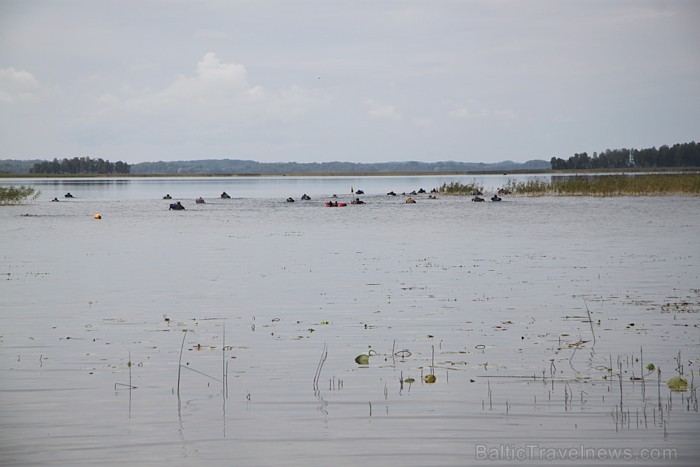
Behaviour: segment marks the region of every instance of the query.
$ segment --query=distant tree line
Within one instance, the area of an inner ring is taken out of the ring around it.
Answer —
[[[248,160],[216,159],[189,161],[166,161],[138,163],[133,165],[130,173],[137,174],[184,174],[197,175],[230,174],[252,175],[267,174],[328,174],[341,173],[345,174],[358,173],[374,174],[387,173],[456,173],[472,171],[549,170],[549,163],[544,160],[534,160],[521,163],[506,161],[495,163],[471,163],[451,161],[426,163],[414,161],[381,163],[361,163],[334,161],[330,162],[299,163],[295,162],[279,162],[267,163]]]
[[[42,162],[42,159],[25,160],[5,159],[0,161],[0,174],[28,174],[30,169],[35,163]]]
[[[92,159],[89,157],[75,157],[71,159],[64,158],[60,161],[56,158],[51,161],[44,161],[36,163],[29,170],[29,174],[60,174],[64,175],[75,174],[130,174],[130,167],[127,163],[120,161],[113,163],[108,160],[103,160],[102,158]]]
[[[451,161],[425,163],[415,161],[382,163],[328,162],[300,163],[294,162],[277,162],[267,163],[248,160],[226,159],[209,159],[205,160],[145,162],[127,165],[122,162],[117,170],[117,163],[114,164],[114,172],[105,173],[154,174],[221,175],[302,174],[330,174],[341,173],[345,174],[419,173],[455,173],[493,171],[510,171],[547,170],[551,167],[549,161],[541,160],[530,160],[524,163],[509,161],[490,163],[479,163]],[[70,162],[75,167],[74,159],[65,163],[58,160],[48,161],[36,159],[34,160],[0,160],[0,174],[77,174],[94,172],[73,172],[66,170]],[[127,172],[119,172],[127,167]]]
[[[586,152],[574,154],[566,160],[554,157],[550,161],[552,170],[583,169],[606,169],[635,167],[646,168],[669,167],[691,167],[700,166],[700,144],[691,142],[687,143],[676,144],[671,147],[664,145],[659,148],[651,148],[638,150],[634,149],[618,149],[612,150],[608,149],[600,153],[594,153],[590,157]]]

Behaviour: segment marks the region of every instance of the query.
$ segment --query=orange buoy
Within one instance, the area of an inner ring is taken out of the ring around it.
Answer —
[[[98,220],[102,218],[101,214],[95,214],[94,217],[94,219],[98,219]]]

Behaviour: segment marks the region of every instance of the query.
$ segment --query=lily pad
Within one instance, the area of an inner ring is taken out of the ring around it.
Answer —
[[[369,364],[369,355],[365,354],[359,354],[355,359],[356,364],[365,365]]]
[[[672,378],[667,381],[667,385],[671,391],[678,392],[682,392],[687,391],[688,387],[688,383],[686,379],[677,376]]]

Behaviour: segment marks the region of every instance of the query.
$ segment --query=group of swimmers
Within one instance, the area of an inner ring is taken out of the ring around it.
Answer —
[[[169,205],[169,210],[185,210],[185,207],[178,201]],[[204,204],[206,203],[203,197],[199,197],[195,199],[195,204]],[[231,197],[224,191],[220,196],[221,199],[230,199]],[[172,198],[171,194],[167,194],[162,198],[165,200],[171,200]]]
[[[69,192],[67,192],[64,196],[64,198],[69,199],[75,197]],[[53,202],[59,202],[59,199],[56,197],[55,197],[50,201]]]
[[[412,191],[409,193],[403,192],[402,195],[406,197],[405,203],[415,205],[416,201],[413,196],[420,194],[427,194],[426,190],[421,188],[417,191]],[[347,203],[338,203],[336,194],[333,194],[330,201],[325,203],[326,206],[345,206]],[[472,201],[475,202],[482,202],[486,200],[480,196],[484,194],[480,191],[474,191]],[[185,208],[179,201],[170,205],[169,210],[184,210]],[[501,190],[490,198],[492,202],[497,202],[503,200],[497,194],[508,194]],[[427,199],[437,199],[438,190],[432,189]],[[350,204],[366,204],[358,196],[350,201]],[[195,199],[195,204],[205,204],[204,197],[199,197]],[[224,191],[220,196],[221,199],[230,199],[231,197]],[[355,190],[351,188],[352,194],[364,194],[364,190]],[[311,200],[310,196],[305,193],[301,196],[301,200]],[[286,203],[294,203],[295,199],[291,196],[286,199]],[[394,191],[389,191],[386,196],[398,196]],[[162,198],[168,200],[172,199],[171,194],[167,194]],[[71,193],[66,193],[66,197],[72,197]],[[55,197],[53,201],[58,201]]]
[[[486,200],[485,199],[478,195],[475,195],[472,199],[473,202],[483,202]],[[494,202],[498,202],[502,201],[502,197],[501,199],[497,194],[495,194],[491,197],[491,201]]]
[[[410,192],[405,202],[408,204],[415,204],[416,200],[411,196],[427,192],[422,188],[417,191]],[[185,208],[179,201],[169,205],[169,210],[184,210]],[[474,197],[472,199],[473,202],[482,202],[486,200],[481,197],[482,193],[480,191],[473,193]],[[497,195],[499,194],[510,194],[504,190],[499,190],[499,192],[491,197],[491,201],[496,202],[503,200]],[[359,197],[355,197],[350,204],[366,204]],[[437,199],[437,190],[434,189],[430,191],[429,199]],[[205,204],[204,198],[200,196],[194,200],[196,204]],[[221,199],[230,199],[231,197],[224,191],[220,196]],[[351,188],[352,193],[357,194],[364,194],[364,190],[355,190]],[[325,206],[338,206],[337,201],[331,201]],[[310,196],[304,193],[301,198],[303,200],[311,200]],[[295,202],[294,197],[287,197],[286,202],[291,203]],[[169,193],[162,197],[165,200],[171,200],[172,197]],[[64,195],[64,198],[73,198],[75,197],[69,192]],[[389,196],[397,196],[395,192],[391,191],[386,194]],[[58,198],[53,198],[51,202],[59,202]],[[333,193],[332,198],[336,199],[337,195]],[[406,196],[405,192],[401,194]]]
[[[306,200],[311,200],[311,197],[305,193],[301,196],[301,200],[308,201]],[[291,203],[295,202],[295,199],[291,196],[286,199],[286,202]]]

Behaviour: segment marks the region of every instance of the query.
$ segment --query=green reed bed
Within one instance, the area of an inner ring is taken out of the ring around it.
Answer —
[[[524,182],[518,182],[513,179],[509,179],[502,189],[504,191],[511,194],[541,195],[552,193],[552,185],[549,181],[541,179],[535,179]]]
[[[563,177],[555,177],[550,181],[538,179],[521,182],[510,179],[504,187],[514,194],[521,194],[535,196],[549,194],[571,196],[632,196],[655,195],[700,195],[700,174],[654,174],[650,175],[607,175]]]
[[[467,184],[463,184],[459,182],[444,183],[441,187],[438,188],[438,192],[442,194],[453,195],[472,195],[478,192],[483,193],[483,186],[479,184],[475,181]]]
[[[36,199],[40,193],[31,187],[20,186],[19,188],[12,186],[8,187],[0,187],[0,205],[19,204],[26,201]]]

